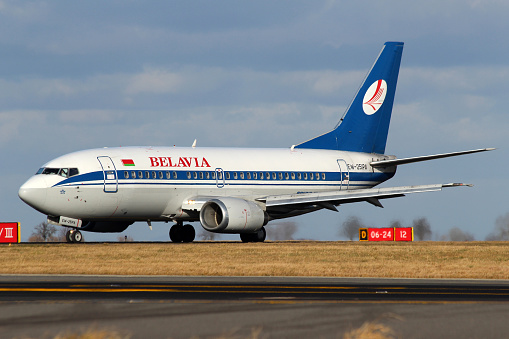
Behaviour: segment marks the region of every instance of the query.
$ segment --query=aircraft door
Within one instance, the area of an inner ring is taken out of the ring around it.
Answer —
[[[118,190],[118,182],[117,171],[113,162],[111,158],[107,156],[99,156],[98,160],[103,170],[104,180],[104,192],[109,193],[116,193]]]
[[[225,183],[224,172],[222,168],[216,168],[215,171],[216,182],[216,186],[219,188],[223,188],[225,185]]]
[[[349,171],[348,166],[345,160],[341,159],[338,159],[337,162],[339,167],[340,183],[340,189],[343,190],[348,190],[350,181],[350,175]]]

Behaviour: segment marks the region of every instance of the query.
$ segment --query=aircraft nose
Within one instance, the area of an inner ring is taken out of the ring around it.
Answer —
[[[39,176],[36,176],[31,178],[20,187],[18,194],[21,200],[37,210],[44,213],[44,208],[45,208],[47,193],[47,188],[44,179]]]

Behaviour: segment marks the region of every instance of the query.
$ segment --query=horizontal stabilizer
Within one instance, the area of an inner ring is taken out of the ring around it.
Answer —
[[[371,167],[382,168],[391,167],[393,166],[424,161],[455,156],[475,153],[488,151],[495,150],[495,148],[483,148],[485,149],[480,149],[448,153],[432,155],[423,156],[407,158],[376,161],[370,163]]]

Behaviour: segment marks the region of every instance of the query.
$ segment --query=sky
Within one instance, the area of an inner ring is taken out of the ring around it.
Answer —
[[[386,153],[407,157],[496,146],[496,151],[400,166],[394,179],[384,183],[383,187],[454,182],[473,183],[473,188],[464,187],[386,200],[383,209],[364,203],[339,206],[339,213],[323,211],[289,219],[298,226],[295,238],[339,240],[338,230],[349,216],[356,216],[369,227],[387,227],[394,219],[409,227],[416,218],[427,217],[435,239],[457,226],[481,241],[494,230],[496,218],[509,213],[505,168],[509,166],[507,96],[509,86],[508,1],[434,1],[418,2],[384,1],[85,1],[0,1],[0,221],[21,221],[22,241],[27,240],[36,225],[45,220],[45,216],[24,204],[17,196],[18,188],[47,161],[70,152],[89,148],[137,145],[156,146],[190,146],[196,138],[198,146],[252,147],[289,147],[328,131],[339,121],[385,41],[405,42]],[[169,224],[155,223],[151,232],[145,223],[136,223],[124,233],[136,240],[168,240]],[[84,233],[86,240],[113,240],[119,235]]]

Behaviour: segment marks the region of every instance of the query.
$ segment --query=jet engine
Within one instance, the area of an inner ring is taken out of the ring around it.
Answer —
[[[204,229],[211,232],[222,233],[253,233],[259,231],[268,221],[268,214],[260,208],[256,203],[238,198],[226,197],[209,200],[203,204],[200,213],[200,221]]]

